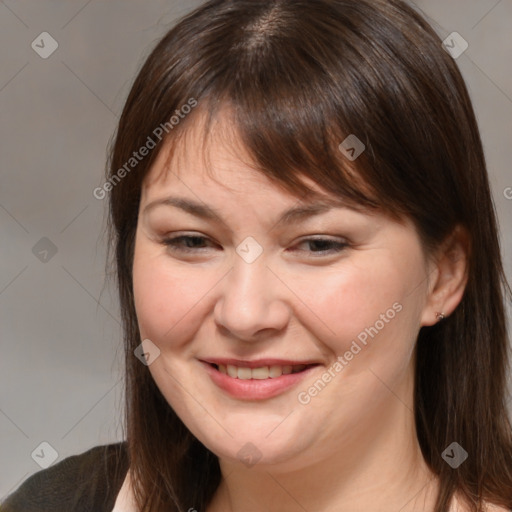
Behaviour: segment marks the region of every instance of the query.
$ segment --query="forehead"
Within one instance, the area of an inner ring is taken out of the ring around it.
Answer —
[[[246,148],[239,133],[236,129],[229,109],[225,108],[207,124],[207,114],[203,111],[198,110],[187,121],[187,125],[178,133],[165,141],[143,181],[142,192],[144,197],[156,195],[161,190],[176,186],[190,188],[195,186],[220,187],[227,191],[256,193],[271,189],[290,196],[290,193],[283,184],[276,179],[272,180],[265,174]],[[307,176],[303,176],[299,179],[308,187],[307,199],[335,198]],[[298,198],[297,194],[291,194]]]

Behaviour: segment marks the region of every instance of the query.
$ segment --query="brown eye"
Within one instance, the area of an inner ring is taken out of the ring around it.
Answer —
[[[173,251],[180,252],[196,252],[199,250],[201,251],[206,248],[204,243],[212,242],[205,237],[197,235],[182,235],[162,240],[162,244],[168,247]]]
[[[309,250],[305,251],[321,256],[326,254],[330,254],[337,253],[342,251],[350,245],[345,242],[341,242],[337,240],[328,239],[324,238],[311,238],[301,241],[298,245],[308,244]]]

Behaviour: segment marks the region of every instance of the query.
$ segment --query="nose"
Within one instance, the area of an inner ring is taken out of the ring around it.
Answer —
[[[256,341],[269,336],[285,328],[289,321],[291,309],[286,299],[286,288],[283,283],[266,264],[265,260],[261,257],[252,263],[248,263],[237,256],[233,268],[222,281],[220,294],[214,308],[215,321],[220,328],[225,330],[227,335],[245,341]]]

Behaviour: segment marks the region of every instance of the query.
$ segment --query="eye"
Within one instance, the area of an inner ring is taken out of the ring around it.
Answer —
[[[175,237],[163,239],[161,243],[168,247],[174,252],[196,252],[205,249],[204,244],[209,242],[212,243],[210,240],[205,237],[198,235],[180,235]]]
[[[346,242],[341,242],[341,241],[324,238],[310,238],[301,241],[297,246],[300,246],[306,244],[308,245],[310,250],[305,251],[318,256],[323,256],[328,254],[339,253],[345,249],[350,245]]]
[[[174,252],[186,252],[184,253],[202,252],[208,248],[209,243],[211,248],[214,244],[210,239],[200,235],[181,235],[164,239],[161,243],[168,247]],[[311,238],[303,240],[295,246],[308,245],[310,250],[299,250],[302,252],[307,252],[318,257],[341,252],[350,245],[346,242],[324,238]]]

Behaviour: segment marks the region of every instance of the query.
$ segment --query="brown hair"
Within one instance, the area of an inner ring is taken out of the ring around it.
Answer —
[[[503,272],[496,220],[479,132],[468,93],[459,70],[432,28],[417,12],[400,0],[211,0],[183,19],[161,39],[140,70],[124,107],[112,149],[107,177],[111,181],[109,230],[119,288],[126,353],[126,422],[128,447],[136,499],[142,512],[205,509],[221,480],[218,459],[190,433],[166,401],[147,370],[132,353],[141,341],[135,312],[132,284],[134,241],[142,182],[164,141],[172,141],[191,124],[197,111],[207,111],[211,121],[222,105],[232,106],[233,124],[262,174],[301,198],[309,190],[299,177],[306,175],[329,192],[369,208],[377,208],[398,218],[412,219],[429,254],[460,224],[470,235],[468,281],[463,299],[452,315],[440,323],[420,330],[416,348],[415,416],[417,435],[425,460],[441,482],[435,512],[445,512],[455,491],[476,511],[487,501],[512,509],[512,431],[506,409],[507,333],[504,300],[511,293]],[[156,127],[167,127],[154,149],[120,180],[112,181],[136,150],[156,138]],[[356,162],[349,162],[337,146],[352,133],[367,146]],[[442,451],[456,440],[470,455],[456,470],[441,458]],[[192,98],[200,107],[174,127],[168,120]]]

